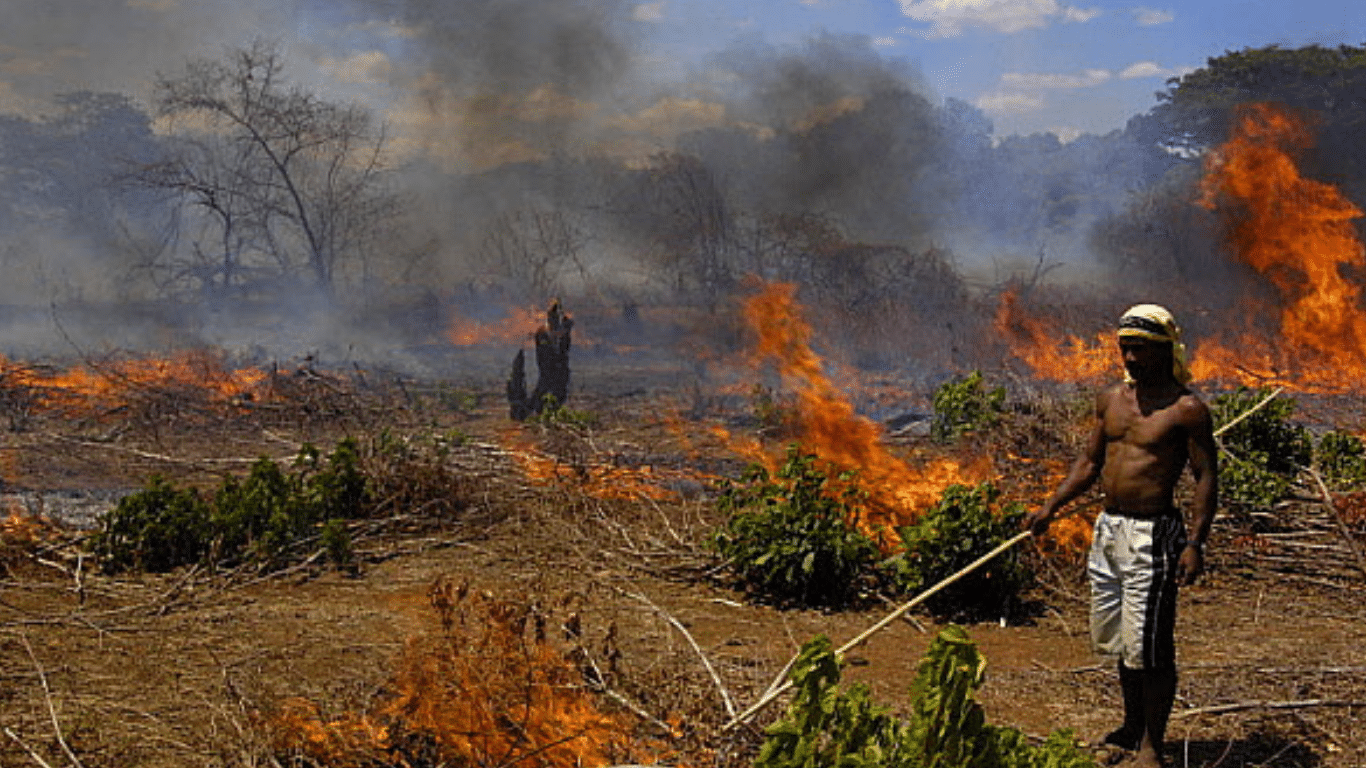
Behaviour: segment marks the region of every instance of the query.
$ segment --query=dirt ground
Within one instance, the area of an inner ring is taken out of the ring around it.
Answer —
[[[740,466],[712,437],[716,414],[677,419],[677,393],[642,387],[616,376],[604,394],[573,403],[601,420],[569,439],[538,426],[510,427],[495,389],[475,393],[455,408],[411,387],[398,407],[366,411],[354,403],[312,414],[247,412],[199,419],[123,415],[116,430],[106,421],[41,419],[4,435],[3,476],[10,505],[57,504],[61,492],[110,493],[140,486],[152,472],[205,484],[263,454],[286,459],[305,441],[326,445],[340,436],[459,430],[465,437],[456,457],[481,478],[466,510],[439,518],[396,519],[355,538],[359,567],[351,573],[313,562],[277,573],[212,575],[195,568],[162,575],[101,575],[73,541],[80,531],[9,531],[0,596],[0,766],[263,766],[283,764],[262,721],[284,701],[306,700],[328,719],[365,711],[392,689],[395,668],[413,640],[441,631],[432,604],[433,584],[467,583],[474,592],[533,608],[557,627],[574,618],[583,648],[599,649],[614,668],[602,706],[637,724],[652,716],[672,726],[670,763],[744,765],[761,739],[757,726],[722,732],[730,710],[754,702],[803,642],[821,632],[840,644],[883,617],[885,603],[837,612],[779,609],[754,603],[707,575],[717,566],[701,543],[719,517],[703,484],[678,481],[678,495],[658,500],[597,498],[582,466],[660,467],[725,475]],[[1341,542],[1326,534],[1293,549],[1248,541],[1247,521],[1224,517],[1215,525],[1209,575],[1181,595],[1178,646],[1182,675],[1167,757],[1177,766],[1349,768],[1366,764],[1366,630],[1361,573],[1316,569],[1314,559],[1339,558]],[[1117,724],[1120,713],[1116,672],[1087,649],[1085,583],[1075,560],[1057,556],[1045,567],[1034,614],[967,627],[990,665],[980,697],[989,721],[1041,736],[1061,727],[1092,743]],[[869,683],[877,701],[903,707],[916,664],[938,627],[932,616],[913,612],[850,653],[847,678]],[[516,458],[529,451],[573,452],[579,481],[535,482]],[[757,716],[759,726],[777,716],[780,704]],[[1297,515],[1308,501],[1275,513]]]

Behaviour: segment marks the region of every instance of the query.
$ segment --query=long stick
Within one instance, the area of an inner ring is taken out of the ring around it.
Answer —
[[[902,604],[878,622],[837,649],[834,653],[841,655],[863,643],[874,634],[883,629],[904,614],[938,592],[970,573],[1003,552],[1032,535],[1031,531],[1024,531],[1000,544],[989,552],[912,599]],[[793,687],[793,682],[789,679],[781,685],[771,689],[768,693],[726,724],[722,730],[726,731],[750,718],[775,698]]]
[[[836,654],[840,655],[857,646],[907,612],[938,592],[980,567],[998,555],[1033,535],[1030,531],[1024,531],[1001,543],[986,554],[895,609],[881,620],[836,650]],[[783,684],[771,687],[768,692],[753,704],[723,726],[722,732],[727,731],[747,720],[780,695],[794,686],[789,678]],[[1281,386],[1245,412],[1213,432],[1215,438],[1266,405],[1285,389]],[[1058,517],[1059,521],[1076,513],[1075,508],[1073,512]]]

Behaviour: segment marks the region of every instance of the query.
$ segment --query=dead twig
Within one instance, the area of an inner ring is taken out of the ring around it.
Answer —
[[[6,727],[3,732],[30,755],[29,756],[42,768],[52,768],[51,764],[46,761],[30,746],[25,742],[10,728]]]
[[[1325,707],[1366,707],[1366,701],[1350,700],[1311,699],[1292,701],[1268,701],[1262,700],[1241,702],[1188,709],[1172,713],[1171,718],[1175,719],[1208,714],[1223,714],[1260,709],[1285,710]]]
[[[257,462],[260,458],[207,458],[187,459],[153,453],[130,447],[74,438],[50,432],[43,432],[42,435],[55,441],[90,448],[97,448],[129,454],[137,457],[165,463],[176,464],[194,468],[224,465],[251,465]]]
[[[687,629],[674,617],[655,604],[644,595],[623,591],[622,594],[642,602],[648,606],[667,621],[680,632],[696,653],[715,684],[723,701],[728,716],[734,719],[736,715],[735,705],[728,690],[722,682],[710,661]]]
[[[44,699],[50,718],[56,740],[70,761],[74,768],[83,768],[83,764],[71,749],[63,735],[61,724],[56,711],[52,696],[52,692],[45,671],[36,656],[26,634],[20,633],[19,638],[28,656],[33,664],[43,691]]]

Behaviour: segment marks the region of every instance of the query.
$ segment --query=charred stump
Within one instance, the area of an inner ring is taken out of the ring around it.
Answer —
[[[526,390],[525,353],[520,349],[514,359],[506,390],[512,420],[522,421],[534,414],[540,414],[547,406],[558,407],[567,402],[570,379],[569,356],[573,321],[562,309],[558,300],[554,300],[547,311],[547,322],[534,333],[538,377],[536,387],[528,394]]]

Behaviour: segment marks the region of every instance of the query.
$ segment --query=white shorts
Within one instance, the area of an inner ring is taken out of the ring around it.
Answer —
[[[1092,596],[1090,625],[1093,649],[1100,654],[1118,657],[1129,669],[1166,669],[1175,667],[1174,633],[1177,589],[1177,567],[1186,538],[1184,521],[1177,511],[1155,518],[1140,519],[1107,510],[1096,519],[1088,564]]]

